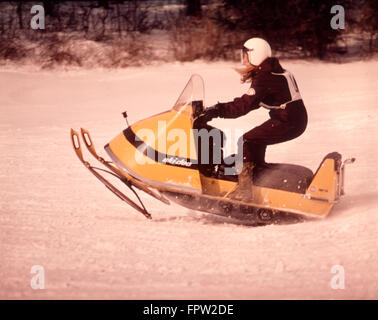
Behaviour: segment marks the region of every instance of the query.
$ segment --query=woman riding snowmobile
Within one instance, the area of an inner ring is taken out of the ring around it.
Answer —
[[[237,118],[246,114],[253,110],[263,107],[269,110],[270,119],[242,135],[243,148],[237,152],[242,152],[243,158],[243,167],[238,176],[238,183],[236,189],[227,196],[231,198],[249,202],[252,198],[252,181],[253,171],[256,165],[265,164],[265,153],[267,145],[281,143],[298,137],[305,131],[307,124],[307,113],[296,82],[292,74],[281,66],[277,58],[271,57],[271,48],[267,41],[260,38],[251,38],[245,42],[241,52],[241,58],[244,69],[236,69],[241,75],[242,82],[251,82],[251,86],[247,93],[227,103],[219,103],[206,109],[200,116],[200,121],[207,122],[217,117],[226,118]]]

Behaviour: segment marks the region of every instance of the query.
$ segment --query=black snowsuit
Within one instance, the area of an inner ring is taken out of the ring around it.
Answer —
[[[247,132],[243,136],[243,161],[257,164],[261,164],[265,163],[265,156],[266,146],[279,143],[293,139],[299,136],[305,131],[307,124],[307,113],[303,101],[300,97],[299,91],[297,85],[293,76],[282,68],[277,58],[267,58],[253,73],[251,86],[252,94],[246,94],[227,103],[218,103],[217,108],[219,117],[224,118],[236,118],[244,115],[253,110],[263,107],[270,109],[270,119],[258,126]]]

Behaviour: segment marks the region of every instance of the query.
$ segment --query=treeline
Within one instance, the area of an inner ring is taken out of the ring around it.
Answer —
[[[378,1],[374,0],[322,0],[318,1],[308,0],[289,0],[285,1],[279,0],[223,0],[222,4],[217,12],[217,20],[228,30],[247,34],[252,32],[261,35],[273,44],[274,48],[282,52],[289,52],[310,57],[316,57],[320,59],[327,59],[336,54],[344,54],[348,52],[348,46],[356,45],[356,43],[347,44],[353,34],[355,40],[359,38],[361,47],[360,55],[372,54],[377,51],[376,41],[378,26],[376,15],[378,11]],[[342,9],[341,15],[344,19],[343,28],[332,28],[331,23],[332,18],[338,13],[337,7]],[[335,6],[337,6],[335,11],[330,10]]]
[[[271,43],[276,55],[292,58],[314,58],[343,61],[345,57],[359,58],[374,55],[377,51],[377,20],[375,15],[378,11],[377,0],[343,0],[336,3],[332,0],[311,1],[307,0],[116,0],[81,1],[26,1],[0,1],[0,60],[19,60],[38,55],[35,62],[43,61],[43,66],[48,67],[62,63],[67,64],[84,65],[93,58],[93,62],[106,67],[122,67],[146,62],[146,55],[151,60],[171,60],[188,61],[196,59],[238,59],[237,50],[244,41],[252,36],[260,36],[265,38]],[[45,12],[45,30],[34,30],[30,27],[31,7],[37,4],[42,5]],[[345,11],[345,29],[333,29],[329,23],[334,15],[330,9],[336,4],[342,6]],[[86,45],[79,45],[84,41]]]
[[[3,37],[11,38],[20,35],[20,30],[26,37],[42,37],[47,33],[56,32],[69,33],[73,33],[84,38],[99,41],[105,40],[106,37],[120,36],[134,32],[145,33],[150,31],[155,28],[160,29],[166,28],[166,19],[164,10],[160,10],[159,6],[154,5],[155,1],[133,0],[114,0],[86,1],[55,1],[51,0],[37,1],[19,0],[21,1],[4,1],[0,2],[1,15],[0,24],[0,32]],[[32,16],[30,11],[32,6],[37,4],[43,6],[45,15],[45,31],[37,33],[30,29],[30,20]],[[168,4],[174,1],[161,1]]]

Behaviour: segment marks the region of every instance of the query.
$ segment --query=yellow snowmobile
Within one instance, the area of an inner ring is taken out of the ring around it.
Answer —
[[[90,153],[109,170],[94,167],[84,159],[78,131],[71,129],[71,139],[76,154],[86,167],[109,189],[139,212],[151,219],[151,215],[147,210],[136,192],[136,188],[167,204],[170,200],[188,208],[228,217],[246,220],[259,224],[283,223],[300,221],[307,217],[314,218],[325,218],[344,193],[344,173],[346,164],[354,162],[355,158],[347,159],[343,162],[340,154],[334,151],[325,156],[315,173],[306,167],[290,164],[266,163],[255,168],[253,179],[253,199],[250,203],[227,198],[228,193],[236,187],[238,168],[235,154],[223,158],[225,135],[223,131],[197,121],[198,116],[203,112],[204,86],[202,78],[198,75],[193,75],[190,79],[173,107],[169,110],[132,124],[105,145],[105,150],[113,161],[108,161],[97,154],[88,131],[81,128],[81,137]],[[130,188],[140,203],[132,200],[101,175],[100,171],[108,172],[122,181]]]

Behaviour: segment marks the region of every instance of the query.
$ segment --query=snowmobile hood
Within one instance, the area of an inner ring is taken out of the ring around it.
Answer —
[[[161,187],[172,186],[179,189],[201,193],[201,185],[195,141],[193,135],[193,119],[203,111],[203,105],[204,87],[202,78],[198,75],[193,75],[187,84],[174,105],[171,109],[135,123],[127,128],[108,143],[104,148],[118,167],[134,177],[153,186]]]

